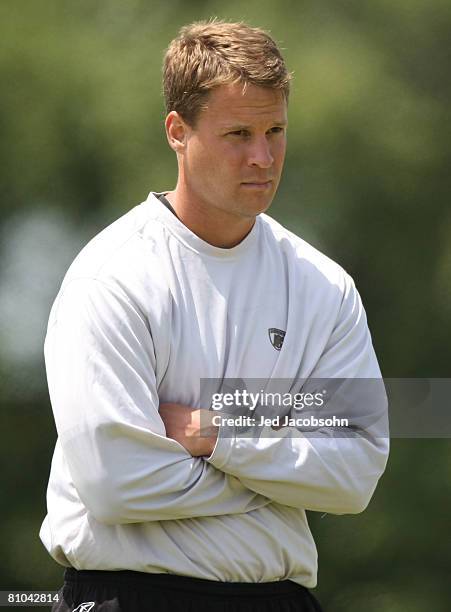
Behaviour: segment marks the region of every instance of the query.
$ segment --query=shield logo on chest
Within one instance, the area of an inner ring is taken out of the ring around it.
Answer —
[[[272,345],[275,349],[279,351],[281,350],[286,332],[282,330],[275,328],[269,328],[268,331],[270,341]]]

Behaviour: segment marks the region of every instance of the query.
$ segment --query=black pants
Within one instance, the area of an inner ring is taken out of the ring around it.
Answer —
[[[321,612],[321,607],[308,589],[289,581],[283,581],[267,583],[226,583],[165,574],[151,574],[129,571],[78,571],[71,568],[65,571],[64,585],[60,591],[60,601],[52,607],[52,612],[226,612]]]

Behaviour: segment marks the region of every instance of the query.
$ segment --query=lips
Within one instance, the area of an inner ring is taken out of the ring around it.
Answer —
[[[252,181],[248,181],[242,183],[244,184],[260,185],[264,185],[271,182],[272,180],[273,179],[269,179],[265,181],[258,180]]]
[[[269,188],[271,186],[272,182],[271,180],[263,182],[261,181],[249,182],[245,182],[241,183],[244,187],[248,188],[263,189]]]

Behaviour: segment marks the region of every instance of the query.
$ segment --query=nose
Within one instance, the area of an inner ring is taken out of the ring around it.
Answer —
[[[261,138],[255,138],[253,142],[249,143],[248,158],[248,162],[249,166],[256,166],[262,168],[270,168],[274,161],[274,159],[271,153],[271,149],[270,144],[265,136]]]

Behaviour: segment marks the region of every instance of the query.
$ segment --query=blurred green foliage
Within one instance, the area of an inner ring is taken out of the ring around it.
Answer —
[[[59,588],[62,573],[38,541],[38,531],[45,512],[45,489],[56,435],[46,388],[42,346],[49,307],[70,260],[92,235],[146,197],[149,191],[173,188],[177,169],[163,131],[164,106],[160,89],[162,52],[182,24],[212,16],[245,21],[269,29],[281,45],[294,77],[289,113],[289,144],[284,177],[270,214],[342,264],[355,278],[364,302],[384,376],[441,377],[449,376],[451,321],[451,212],[449,208],[451,153],[449,131],[451,108],[450,54],[451,10],[450,0],[348,0],[220,2],[216,1],[84,0],[3,0],[0,4],[0,174],[1,188],[0,353],[1,409],[0,588]],[[367,612],[441,612],[449,609],[449,589],[450,441],[438,440],[393,440],[389,466],[368,509],[360,516],[344,517],[310,515],[320,561],[318,596],[328,612],[359,610]]]

